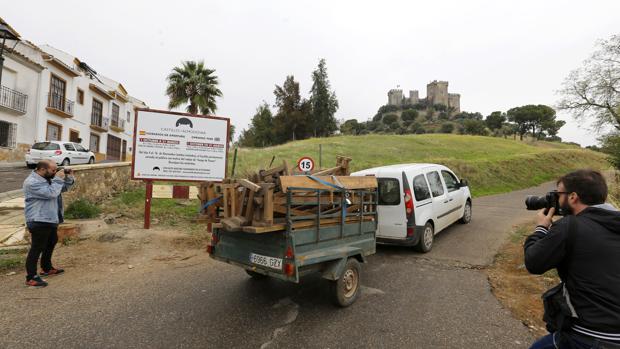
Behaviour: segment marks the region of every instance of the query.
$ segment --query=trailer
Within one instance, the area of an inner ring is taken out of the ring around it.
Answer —
[[[322,277],[329,280],[333,300],[337,305],[345,307],[355,302],[361,291],[362,270],[361,264],[366,262],[366,258],[376,252],[377,207],[378,203],[376,179],[365,179],[367,188],[348,189],[335,177],[330,181],[308,175],[309,180],[289,179],[288,183],[313,183],[313,185],[302,186],[282,185],[280,199],[285,201],[285,216],[281,222],[277,220],[266,226],[248,226],[229,228],[233,225],[214,224],[211,241],[207,249],[213,259],[243,268],[249,276],[255,279],[275,278],[291,282],[298,283],[303,276],[313,273],[320,273]],[[282,184],[288,181],[282,176]]]

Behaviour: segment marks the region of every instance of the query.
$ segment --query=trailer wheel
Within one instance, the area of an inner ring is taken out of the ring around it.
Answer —
[[[331,282],[331,289],[334,303],[339,306],[346,307],[354,303],[360,295],[361,281],[361,267],[358,261],[354,258],[348,258],[344,271],[339,279]]]
[[[259,273],[249,270],[245,269],[247,270],[245,270],[248,275],[252,277],[252,279],[256,280],[260,280],[265,279],[269,276]]]

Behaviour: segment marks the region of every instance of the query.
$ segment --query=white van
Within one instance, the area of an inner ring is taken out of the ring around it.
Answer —
[[[464,223],[470,223],[472,216],[472,203],[471,194],[466,180],[461,180],[447,167],[436,164],[400,164],[373,168],[353,173],[350,176],[375,176],[378,181],[378,190],[379,196],[377,241],[381,243],[397,244],[415,246],[420,252],[427,252],[431,250],[435,234],[457,221]]]

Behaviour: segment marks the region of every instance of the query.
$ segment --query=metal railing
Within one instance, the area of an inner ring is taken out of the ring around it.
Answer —
[[[74,102],[63,97],[62,95],[50,93],[48,96],[48,102],[47,107],[55,109],[63,112],[66,114],[73,116],[74,112]]]
[[[110,123],[108,117],[99,116],[93,115],[91,115],[91,126],[95,126],[106,130],[108,129]]]
[[[112,126],[116,127],[123,130],[125,129],[125,120],[122,119],[112,118],[111,125]]]
[[[7,108],[17,111],[21,113],[26,113],[27,107],[27,103],[28,95],[24,94],[9,88],[5,86],[1,86],[0,95],[0,105]]]

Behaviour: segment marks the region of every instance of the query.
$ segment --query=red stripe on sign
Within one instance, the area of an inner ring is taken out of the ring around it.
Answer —
[[[177,185],[173,186],[173,190],[172,197],[175,199],[189,199],[189,193],[190,189],[189,186],[175,186]]]

